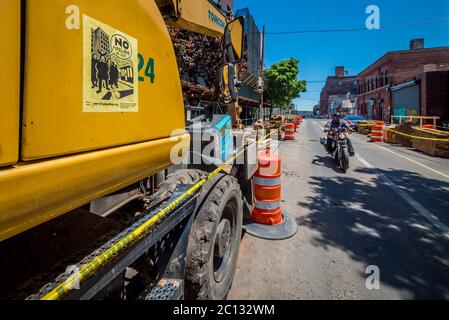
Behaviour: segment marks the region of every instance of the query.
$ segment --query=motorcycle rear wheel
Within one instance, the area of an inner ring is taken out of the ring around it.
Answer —
[[[347,148],[344,148],[342,151],[342,155],[340,161],[340,166],[341,168],[344,173],[348,173],[347,172],[349,168],[349,162],[350,156]]]

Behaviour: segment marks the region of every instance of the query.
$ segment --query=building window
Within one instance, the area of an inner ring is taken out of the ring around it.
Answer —
[[[387,69],[385,72],[385,85],[389,85],[390,83],[389,76],[389,72]]]
[[[384,74],[383,71],[380,75],[380,85],[382,88],[385,84],[384,83]]]

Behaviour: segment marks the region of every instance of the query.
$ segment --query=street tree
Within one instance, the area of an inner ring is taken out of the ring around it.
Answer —
[[[270,68],[264,71],[264,76],[267,87],[267,91],[264,93],[267,100],[272,102],[273,107],[285,109],[289,108],[295,98],[298,98],[302,92],[306,92],[307,84],[305,80],[298,80],[299,70],[299,60],[292,58],[288,60],[284,60],[272,65]]]

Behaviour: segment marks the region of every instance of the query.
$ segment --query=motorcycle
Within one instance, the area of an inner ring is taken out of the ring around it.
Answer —
[[[349,168],[349,162],[350,156],[348,148],[348,141],[347,132],[345,128],[339,128],[336,130],[331,130],[326,127],[325,131],[328,135],[328,138],[332,140],[332,150],[327,150],[327,139],[323,138],[322,137],[321,142],[324,146],[326,150],[332,157],[335,163],[341,168],[345,174]]]

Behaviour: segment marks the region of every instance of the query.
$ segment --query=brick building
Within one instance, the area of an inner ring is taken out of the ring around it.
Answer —
[[[421,98],[421,114],[428,116],[437,116],[441,117],[441,120],[449,124],[449,71],[436,71],[434,72],[427,72],[420,76]]]
[[[357,84],[355,76],[348,76],[343,66],[338,66],[340,67],[336,67],[335,74],[336,75],[328,77],[325,85],[321,92],[320,99],[320,114],[325,115],[334,113],[338,108],[341,105],[342,101],[355,99],[357,94]]]
[[[406,50],[389,52],[358,74],[357,79],[357,84],[358,97],[357,102],[359,114],[364,115],[371,119],[390,121],[392,115],[429,115],[434,114],[443,116],[449,106],[446,102],[448,98],[447,81],[447,70],[449,70],[449,47],[431,48],[424,48],[424,39],[418,39],[411,42],[410,49]]]

